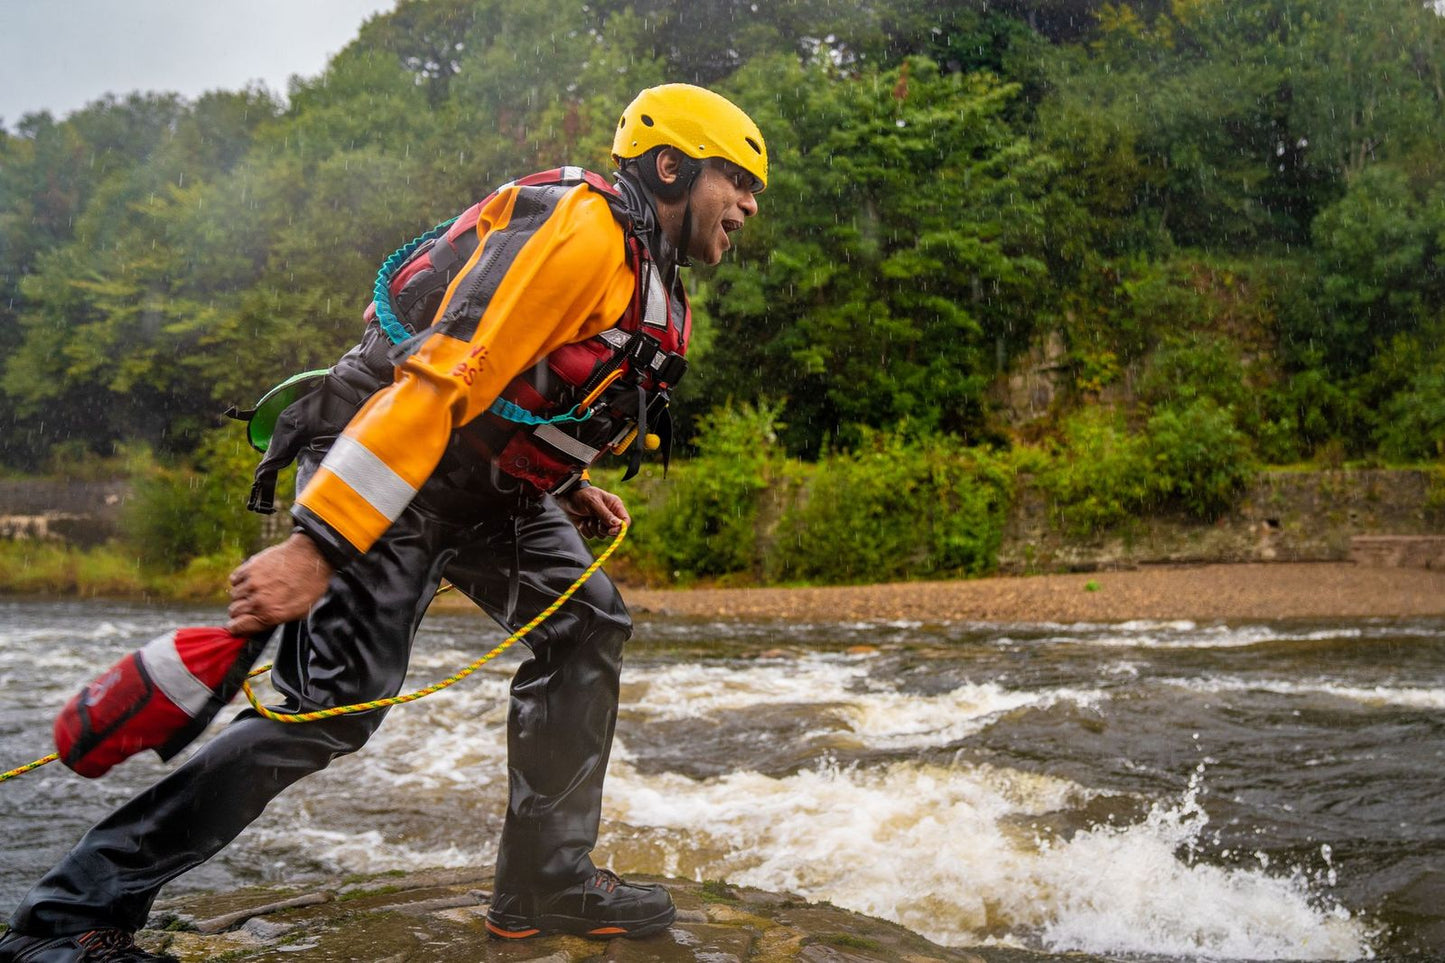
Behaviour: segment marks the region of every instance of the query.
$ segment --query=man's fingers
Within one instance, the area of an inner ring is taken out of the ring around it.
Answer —
[[[252,616],[245,616],[227,621],[224,629],[232,635],[241,636],[256,634],[266,627],[260,620]]]
[[[619,524],[630,523],[630,517],[621,498],[615,494],[607,493],[600,504],[600,513],[614,532]]]

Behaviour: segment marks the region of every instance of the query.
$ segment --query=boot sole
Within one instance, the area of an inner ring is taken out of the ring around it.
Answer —
[[[492,938],[514,940],[526,939],[542,935],[565,934],[597,939],[626,938],[639,938],[654,934],[670,926],[676,918],[676,907],[669,907],[666,911],[646,920],[609,923],[599,926],[597,921],[560,915],[545,915],[530,919],[503,917],[495,920],[489,916],[484,923]]]

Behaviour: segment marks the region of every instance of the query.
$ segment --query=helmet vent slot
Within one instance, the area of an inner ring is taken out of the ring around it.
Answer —
[[[643,124],[648,127],[652,127],[655,123],[652,117],[647,114],[642,114],[640,118]]]
[[[758,143],[751,137],[745,137],[746,142],[754,151],[760,155],[762,155],[762,149]]]

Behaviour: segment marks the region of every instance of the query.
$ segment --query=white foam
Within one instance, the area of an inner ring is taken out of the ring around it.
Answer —
[[[1055,907],[1041,929],[1046,947],[1097,953],[1154,953],[1191,958],[1202,956],[1249,960],[1327,960],[1373,958],[1369,930],[1337,904],[1327,906],[1300,871],[1286,877],[1268,876],[1263,870],[1227,868],[1178,859],[1178,852],[1192,853],[1209,818],[1198,802],[1199,785],[1195,782],[1178,805],[1155,805],[1143,823],[1128,827],[1097,827],[1043,851],[1051,856],[1038,880],[1056,894]]]
[[[735,883],[792,892],[899,922],[942,943],[963,946],[989,941],[1097,953],[1126,952],[1221,956],[1245,960],[1291,959],[1336,960],[1371,956],[1366,928],[1340,908],[1326,906],[1300,876],[1271,877],[1262,869],[1230,869],[1181,861],[1177,853],[1195,841],[1206,820],[1193,792],[1177,804],[1156,806],[1145,821],[1132,826],[1095,828],[1066,840],[1050,840],[1024,828],[1029,817],[1080,805],[1090,793],[1060,779],[986,767],[951,769],[906,762],[878,770],[805,771],[782,779],[744,772],[699,782],[674,775],[643,776],[622,765],[613,768],[608,816],[646,830],[652,844],[673,849],[666,861],[698,878],[725,878]]]
[[[769,705],[810,705],[826,707],[862,746],[881,749],[914,748],[946,745],[983,728],[1001,715],[1022,708],[1045,708],[1065,701],[1091,707],[1104,697],[1096,690],[1053,689],[1044,691],[1010,690],[993,683],[964,683],[945,693],[930,696],[898,691],[869,679],[869,668],[857,660],[838,656],[810,656],[790,662],[785,672],[770,664],[753,666],[681,664],[634,675],[623,691],[628,709],[659,720],[697,718],[724,711],[765,711]]]
[[[1242,692],[1251,691],[1293,696],[1328,696],[1376,708],[1389,706],[1428,710],[1445,709],[1445,689],[1390,686],[1351,686],[1324,680],[1298,681],[1217,677],[1208,679],[1181,679],[1167,680],[1169,684],[1193,691],[1207,693]]]
[[[256,849],[285,855],[300,852],[321,865],[329,872],[350,874],[387,872],[401,869],[430,867],[461,868],[479,865],[479,853],[456,845],[421,850],[403,843],[389,841],[378,831],[346,832],[322,829],[310,825],[302,818],[294,818],[282,829],[269,828],[269,824],[258,824],[247,831],[246,837]]]
[[[1033,643],[1068,644],[1113,648],[1170,649],[1220,649],[1249,647],[1267,643],[1301,641],[1319,641],[1363,637],[1365,633],[1360,628],[1335,628],[1291,631],[1275,627],[1260,625],[1229,626],[1225,625],[1197,626],[1192,623],[1159,623],[1133,622],[1110,626],[1075,626],[1070,634],[1057,634]]]

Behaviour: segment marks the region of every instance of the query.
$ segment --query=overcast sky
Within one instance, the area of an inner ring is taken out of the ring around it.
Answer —
[[[138,90],[173,91],[190,98],[214,89],[237,90],[256,79],[284,98],[288,77],[297,74],[310,77],[320,73],[330,56],[342,50],[370,15],[395,7],[395,0],[0,0],[0,118],[10,130],[24,113],[46,109],[58,118],[107,93],[123,94]]]

